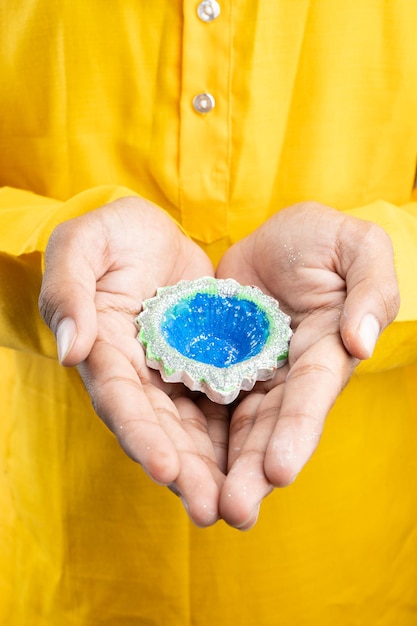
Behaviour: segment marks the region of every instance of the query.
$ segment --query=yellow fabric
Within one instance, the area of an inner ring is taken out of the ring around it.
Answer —
[[[220,17],[208,24],[198,20],[195,0],[107,0],[4,0],[0,5],[0,185],[0,313],[2,417],[0,421],[0,624],[11,626],[227,626],[335,626],[414,626],[417,622],[417,431],[417,200],[412,195],[417,149],[417,3],[413,0],[273,0],[222,0]],[[393,238],[402,299],[398,320],[384,333],[373,359],[361,365],[332,411],[320,447],[295,484],[268,497],[256,528],[245,535],[220,524],[201,531],[190,524],[176,497],[152,483],[124,454],[93,412],[76,372],[62,369],[56,362],[54,342],[35,311],[44,247],[54,224],[128,193],[139,193],[168,210],[217,262],[223,251],[282,207],[309,198],[382,224]],[[205,117],[195,113],[190,103],[195,94],[212,92],[217,106]]]

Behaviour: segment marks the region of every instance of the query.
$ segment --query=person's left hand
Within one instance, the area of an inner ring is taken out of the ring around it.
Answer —
[[[242,395],[232,413],[229,437],[228,473],[220,495],[220,514],[230,525],[243,529],[250,528],[256,521],[261,501],[276,486],[286,486],[294,480],[317,446],[328,413],[359,360],[370,357],[380,332],[394,319],[399,307],[399,299],[391,243],[385,232],[375,224],[357,219],[316,203],[303,203],[279,212],[252,234],[232,247],[221,260],[216,276],[220,278],[232,277],[246,285],[256,285],[279,301],[281,308],[292,317],[292,327],[295,332],[290,344],[288,365],[278,370],[274,380],[257,384],[252,392]]]

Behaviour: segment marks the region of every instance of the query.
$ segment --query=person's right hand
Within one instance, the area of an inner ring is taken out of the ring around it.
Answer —
[[[191,518],[197,525],[206,526],[217,521],[219,493],[226,467],[228,432],[227,408],[211,403],[197,394],[192,394],[182,385],[164,383],[158,373],[147,367],[143,348],[136,339],[137,331],[134,321],[144,300],[155,295],[156,289],[179,281],[214,274],[212,264],[202,250],[182,233],[172,220],[161,210],[143,199],[130,197],[118,200],[80,217],[61,224],[53,233],[46,252],[46,266],[40,298],[41,314],[56,336],[60,361],[64,366],[78,366],[97,413],[114,433],[127,454],[141,465],[156,482],[167,485],[180,494]]]
[[[261,502],[274,488],[289,485],[308,461],[319,443],[328,413],[360,360],[369,358],[381,331],[392,322],[398,312],[399,296],[391,240],[379,226],[314,202],[304,202],[279,211],[255,231],[229,249],[223,257],[217,270],[217,278],[233,277],[242,284],[255,285],[278,300],[283,311],[291,317],[294,334],[290,341],[288,364],[277,371],[272,380],[257,383],[251,392],[242,395],[232,408],[229,438],[229,462],[228,473],[220,495],[220,509],[223,519],[233,526],[247,529],[255,523]]]

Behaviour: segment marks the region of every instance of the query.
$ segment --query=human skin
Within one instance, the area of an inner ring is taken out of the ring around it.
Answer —
[[[316,203],[309,202],[293,206],[278,213],[251,235],[231,248],[221,260],[217,273],[218,277],[230,276],[245,284],[254,284],[277,299],[284,311],[291,316],[294,335],[290,344],[288,366],[278,371],[274,380],[259,384],[239,404],[233,413],[230,424],[228,470],[220,500],[220,514],[233,526],[246,519],[248,527],[255,522],[261,500],[276,486],[281,487],[292,483],[318,445],[327,414],[359,361],[370,357],[380,332],[395,318],[399,307],[399,295],[390,240],[387,234],[373,223],[358,219]]]
[[[379,333],[393,320],[400,305],[390,240],[380,227],[315,203],[304,203],[281,211],[253,233],[228,250],[217,268],[217,278],[233,277],[243,284],[254,284],[278,299],[282,309],[292,317],[293,336],[287,366],[279,370],[273,380],[255,385],[253,391],[242,393],[230,407],[218,405],[178,384],[163,383],[158,373],[147,367],[143,350],[137,341],[134,320],[144,299],[154,296],[157,287],[215,274],[210,260],[196,244],[186,237],[164,211],[143,199],[129,196],[62,224],[53,233],[46,252],[46,267],[39,302],[41,314],[56,336],[59,359],[64,366],[77,366],[97,413],[117,437],[124,451],[142,466],[153,480],[167,486],[180,495],[191,519],[200,526],[209,526],[221,518],[234,527],[247,530],[256,522],[261,502],[275,487],[290,484],[314,452],[322,432],[326,416],[359,360],[370,357]]]

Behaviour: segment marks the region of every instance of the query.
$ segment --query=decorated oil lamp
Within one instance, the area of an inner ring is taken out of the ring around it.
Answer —
[[[163,381],[185,384],[190,390],[202,392],[215,403],[230,404],[243,391],[250,391],[257,381],[264,381],[273,377],[277,369],[286,363],[291,334],[290,317],[280,310],[278,302],[254,286],[243,286],[233,279],[216,279],[208,276],[191,281],[182,281],[174,285],[158,289],[156,296],[143,302],[143,308],[136,320],[139,327],[138,339],[145,346],[147,366],[160,371]]]

